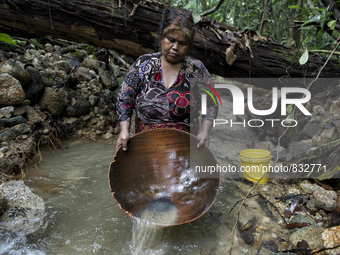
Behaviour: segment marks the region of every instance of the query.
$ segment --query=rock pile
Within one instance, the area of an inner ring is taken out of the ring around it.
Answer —
[[[20,173],[25,166],[27,159],[33,156],[37,146],[47,145],[56,146],[62,139],[82,136],[94,139],[112,139],[114,134],[118,133],[115,109],[115,101],[118,85],[122,80],[126,70],[114,64],[113,57],[108,61],[101,61],[90,46],[82,44],[78,47],[66,45],[62,47],[57,44],[46,43],[42,48],[37,49],[29,45],[23,46],[7,51],[0,52],[0,172],[2,177]]]

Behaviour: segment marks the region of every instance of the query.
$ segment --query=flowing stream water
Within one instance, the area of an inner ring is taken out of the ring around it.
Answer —
[[[113,199],[108,184],[108,169],[115,150],[115,142],[97,142],[84,139],[65,142],[62,149],[42,151],[42,163],[29,170],[24,181],[37,194],[43,198],[46,208],[46,215],[41,220],[41,226],[36,232],[28,234],[23,231],[13,233],[0,227],[0,254],[112,254],[122,255],[139,254],[165,254],[169,255],[186,254],[228,254],[231,242],[231,233],[237,217],[237,210],[229,212],[236,202],[244,197],[251,187],[241,181],[223,177],[219,194],[215,203],[209,211],[200,218],[192,222],[178,226],[162,228],[151,226],[146,227],[132,219],[119,208]],[[231,129],[227,126],[215,127],[211,137],[210,147],[222,164],[237,164],[239,152],[244,149],[250,148],[256,141],[256,135],[246,128],[239,127]],[[270,233],[268,238],[278,239],[277,234],[269,231],[276,228],[277,219],[272,219],[262,210],[259,202],[255,199],[248,199],[247,208],[240,218],[241,224],[255,219],[257,224],[265,227]],[[255,247],[252,237],[248,240],[237,233],[234,238],[234,254],[256,254],[259,249]],[[224,105],[219,114],[224,117],[232,118],[230,109],[231,105],[227,106],[231,99],[225,96],[222,98]],[[271,192],[275,192],[275,186],[268,184],[258,188]],[[271,249],[267,244],[259,254],[269,254]],[[153,211],[145,213],[145,220],[154,217]],[[172,217],[176,217],[174,209]],[[171,217],[166,220],[171,221]]]

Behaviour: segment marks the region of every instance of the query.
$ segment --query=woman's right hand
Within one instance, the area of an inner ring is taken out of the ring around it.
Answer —
[[[130,123],[125,121],[121,122],[120,123],[120,128],[121,130],[117,140],[116,147],[116,152],[121,145],[124,152],[125,151],[127,150],[127,144],[130,137]]]
[[[125,151],[127,150],[127,144],[130,137],[129,132],[121,131],[117,140],[116,148],[116,152],[121,145],[124,152]]]

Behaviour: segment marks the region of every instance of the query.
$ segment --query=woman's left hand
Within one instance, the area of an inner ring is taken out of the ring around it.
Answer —
[[[197,145],[198,148],[203,146],[204,145],[209,146],[209,134],[211,127],[212,129],[213,123],[213,122],[208,120],[204,120],[202,123],[201,130],[198,136],[198,137],[200,141]]]
[[[198,148],[204,146],[204,145],[209,146],[209,133],[204,132],[204,133],[201,132],[198,136],[198,137],[200,141],[197,145]]]

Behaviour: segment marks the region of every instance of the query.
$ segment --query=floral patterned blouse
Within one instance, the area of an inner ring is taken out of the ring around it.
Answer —
[[[131,121],[132,112],[136,107],[136,113],[138,118],[147,125],[171,122],[192,126],[197,120],[201,106],[201,96],[205,89],[213,94],[209,87],[213,87],[213,83],[210,74],[201,61],[195,59],[187,56],[183,60],[177,79],[169,89],[165,87],[162,76],[161,61],[161,53],[146,54],[139,57],[129,70],[121,86],[117,100],[116,109],[119,121]],[[209,96],[207,96],[207,114],[202,116],[202,120],[211,120],[215,119],[217,115],[218,107],[214,100]]]

